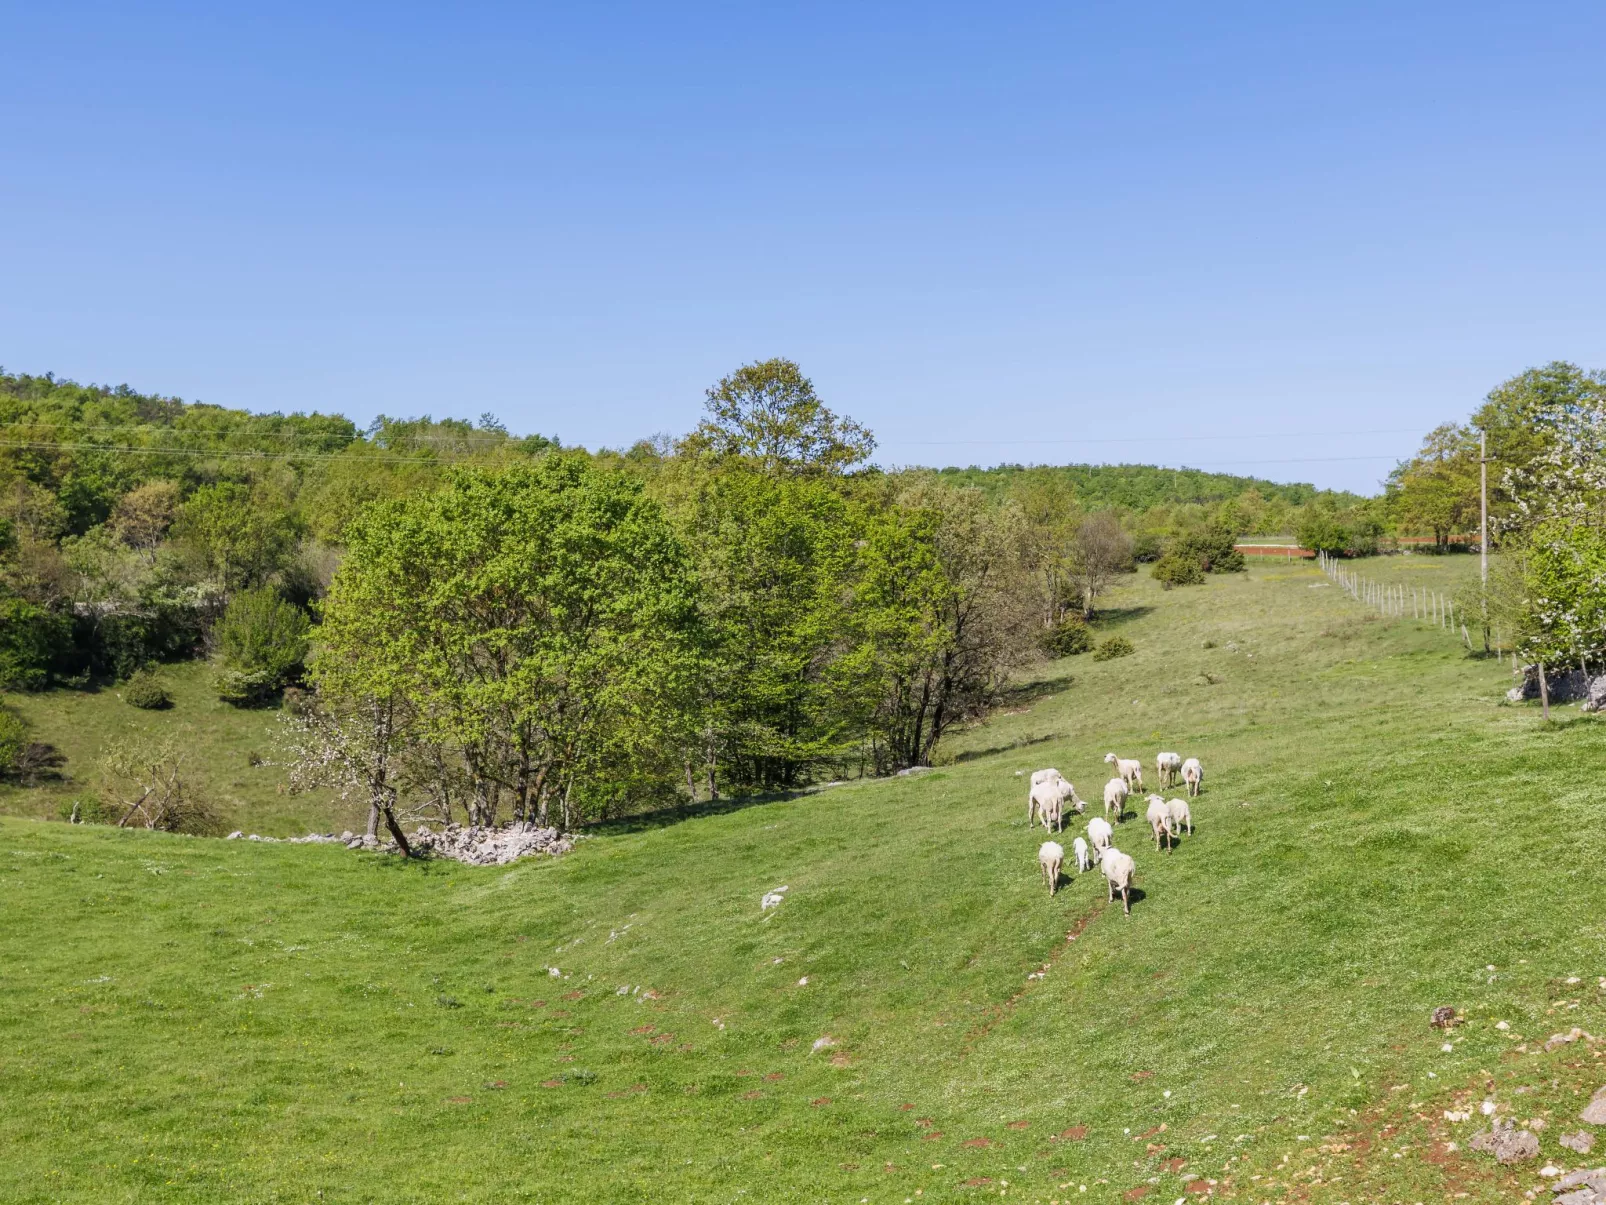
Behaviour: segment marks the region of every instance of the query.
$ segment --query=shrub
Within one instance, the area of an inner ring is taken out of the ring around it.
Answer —
[[[1130,655],[1136,651],[1132,643],[1123,636],[1112,636],[1100,643],[1092,656],[1095,661],[1106,661]]]
[[[248,672],[223,668],[214,677],[214,688],[219,699],[234,706],[243,708],[260,707],[270,702],[279,690],[279,681],[270,671],[261,670]]]
[[[259,705],[279,690],[301,676],[309,646],[309,620],[304,611],[286,602],[269,587],[241,592],[230,602],[217,628],[217,641],[225,668],[216,681],[220,698],[237,705]]]
[[[0,689],[31,690],[43,689],[49,682],[52,666],[59,652],[71,645],[71,622],[65,617],[15,597],[0,597]]]
[[[1150,563],[1159,559],[1163,551],[1163,543],[1161,537],[1156,533],[1151,532],[1139,534],[1133,538],[1133,561],[1141,563]]]
[[[138,672],[129,679],[123,690],[123,700],[136,708],[147,710],[162,710],[171,706],[172,700],[167,690],[151,671],[147,669]]]
[[[1151,571],[1151,577],[1167,589],[1181,585],[1194,585],[1204,583],[1204,570],[1196,557],[1185,555],[1173,550],[1156,561]]]
[[[1053,656],[1064,657],[1089,652],[1093,646],[1092,632],[1083,618],[1078,615],[1068,615],[1046,634],[1045,641],[1046,648]]]
[[[217,829],[216,816],[208,803],[197,794],[186,770],[184,752],[172,737],[157,739],[135,739],[111,745],[100,762],[103,804],[111,822],[124,826],[176,832],[207,833]]]

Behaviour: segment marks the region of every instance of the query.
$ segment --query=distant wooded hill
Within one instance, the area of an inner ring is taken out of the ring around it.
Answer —
[[[1319,499],[1336,507],[1349,507],[1363,502],[1362,496],[1346,491],[1321,490],[1309,483],[1279,483],[1264,479],[1190,469],[1127,464],[1109,465],[1076,464],[1059,466],[1004,465],[991,468],[946,468],[939,471],[946,482],[979,487],[990,494],[1008,495],[1037,486],[1068,488],[1083,508],[1119,507],[1139,512],[1158,506],[1222,503],[1254,492],[1267,501],[1278,501],[1297,508]]]

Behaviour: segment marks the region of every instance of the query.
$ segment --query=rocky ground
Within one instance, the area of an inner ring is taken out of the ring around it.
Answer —
[[[453,824],[437,831],[421,825],[407,838],[415,854],[448,858],[472,865],[503,865],[522,858],[540,855],[556,856],[572,851],[576,837],[562,834],[555,828],[521,824],[495,828],[471,828]],[[226,839],[292,843],[340,843],[351,849],[395,853],[398,849],[397,844],[346,831],[340,834],[308,834],[302,837],[274,838],[235,831]]]

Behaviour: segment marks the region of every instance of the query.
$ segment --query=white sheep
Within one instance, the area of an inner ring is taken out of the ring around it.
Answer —
[[[1156,767],[1158,786],[1163,789],[1174,784],[1176,777],[1180,772],[1182,759],[1178,753],[1161,751],[1156,757]]]
[[[1039,784],[1033,788],[1030,796],[1032,817],[1028,819],[1030,828],[1038,817],[1045,828],[1057,832],[1062,828],[1063,804],[1060,782],[1050,780]]]
[[[1029,827],[1040,816],[1045,828],[1051,827],[1058,832],[1062,826],[1064,804],[1069,800],[1080,811],[1083,805],[1076,795],[1074,786],[1062,777],[1046,779],[1033,787],[1029,795]]]
[[[1143,786],[1140,761],[1120,758],[1113,752],[1105,755],[1104,761],[1116,767],[1116,772],[1127,784],[1129,790],[1141,790]]]
[[[1037,789],[1042,783],[1062,779],[1061,773],[1056,768],[1048,768],[1034,771],[1031,776],[1028,797],[1028,825],[1031,826],[1036,821],[1037,811],[1035,795]]]
[[[1125,914],[1130,915],[1130,891],[1135,873],[1135,863],[1130,856],[1112,847],[1106,851],[1100,865],[1107,880],[1108,900],[1112,902],[1117,888],[1122,893]]]
[[[1087,841],[1082,836],[1077,836],[1072,843],[1079,874],[1091,869],[1091,856]]]
[[[1057,842],[1049,841],[1040,845],[1039,856],[1040,868],[1048,884],[1051,896],[1055,894],[1064,854],[1063,848]]]
[[[1116,815],[1117,821],[1121,820],[1128,795],[1127,783],[1122,778],[1112,778],[1106,784],[1103,795],[1106,814],[1113,809]]]
[[[1199,795],[1203,774],[1201,762],[1196,758],[1190,758],[1182,763],[1181,771],[1183,779],[1187,786],[1188,793],[1190,797]]]
[[[1154,836],[1157,852],[1163,838],[1168,850],[1171,846],[1173,833],[1170,812],[1166,801],[1160,795],[1149,795],[1147,799],[1148,805],[1146,817]]]
[[[1093,817],[1088,824],[1087,836],[1093,850],[1095,861],[1101,861],[1103,854],[1110,846],[1114,831],[1108,821],[1101,817]]]
[[[1190,837],[1193,833],[1190,807],[1186,800],[1180,799],[1173,799],[1167,802],[1167,806],[1171,819],[1174,833],[1179,832],[1185,828]]]

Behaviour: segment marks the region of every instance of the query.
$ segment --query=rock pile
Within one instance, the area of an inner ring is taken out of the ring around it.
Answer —
[[[1598,1205],[1606,1200],[1606,1167],[1574,1171],[1563,1176],[1552,1185],[1553,1205]]]
[[[1582,669],[1559,671],[1553,668],[1546,675],[1546,688],[1550,702],[1554,704],[1581,700],[1581,709],[1587,712],[1599,711],[1606,707],[1606,675],[1586,675]],[[1523,666],[1518,673],[1519,681],[1505,695],[1512,703],[1541,698],[1538,664]]]
[[[1499,1163],[1506,1164],[1531,1160],[1537,1157],[1540,1149],[1537,1136],[1525,1129],[1518,1130],[1510,1120],[1495,1119],[1489,1131],[1478,1134],[1469,1143],[1470,1149],[1492,1153]]]
[[[246,835],[240,830],[229,833],[226,839],[232,840],[241,839],[258,842],[305,844],[339,843],[350,838],[351,834],[347,833],[343,835],[310,833],[302,837],[288,838],[265,837],[255,834]]]
[[[560,833],[558,829],[527,824],[516,824],[500,828],[470,828],[453,824],[438,832],[422,825],[408,839],[415,851],[452,859],[472,865],[504,865],[525,857],[540,855],[556,856],[572,851],[575,839]]]

